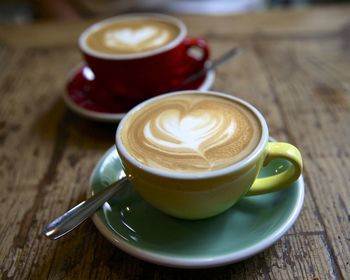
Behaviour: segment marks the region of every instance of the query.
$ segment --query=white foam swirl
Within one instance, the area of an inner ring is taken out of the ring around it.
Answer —
[[[198,172],[223,168],[239,161],[249,154],[259,142],[261,132],[258,120],[251,111],[243,106],[225,98],[194,93],[195,94],[174,95],[146,105],[132,114],[122,128],[122,141],[126,148],[134,158],[148,166],[155,168],[179,172]]]
[[[164,44],[168,41],[170,35],[167,30],[158,28],[154,26],[144,26],[136,29],[128,28],[124,28],[120,29],[110,30],[105,33],[104,42],[107,47],[117,49],[140,48],[144,49],[158,47]]]
[[[180,111],[174,109],[170,109],[160,113],[154,120],[149,120],[144,127],[143,133],[148,142],[147,144],[153,148],[166,153],[179,155],[188,154],[195,154],[205,158],[205,152],[209,149],[222,144],[229,140],[235,134],[236,124],[233,119],[229,120],[225,119],[223,115],[216,112],[200,110],[191,111],[185,115],[181,115]]]

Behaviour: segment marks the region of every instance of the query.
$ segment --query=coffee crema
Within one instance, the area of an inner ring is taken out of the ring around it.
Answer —
[[[164,46],[171,42],[178,36],[180,31],[178,27],[174,24],[155,19],[141,19],[130,19],[120,20],[104,25],[100,28],[92,32],[87,36],[86,43],[89,48],[97,52],[108,54],[133,54],[153,50]]]
[[[261,128],[259,120],[251,110],[243,105],[227,98],[192,93],[172,96],[149,103],[129,116],[121,129],[121,141],[130,155],[140,162],[150,167],[169,171],[182,172],[198,172],[215,170],[227,167],[241,160],[250,154],[259,143],[261,136]]]

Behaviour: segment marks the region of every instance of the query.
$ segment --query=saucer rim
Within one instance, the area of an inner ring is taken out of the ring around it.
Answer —
[[[303,205],[305,193],[305,185],[303,175],[301,175],[299,179],[296,181],[298,188],[297,202],[295,203],[294,208],[290,215],[280,227],[266,238],[253,245],[241,250],[215,257],[194,257],[188,258],[167,256],[160,253],[154,253],[144,249],[134,246],[113,234],[109,228],[96,213],[92,217],[93,222],[102,235],[114,245],[123,251],[141,260],[163,266],[178,268],[206,268],[222,266],[238,262],[253,256],[268,248],[280,239],[293,225],[296,221],[301,211]],[[88,191],[88,197],[91,196],[92,182],[93,175],[96,173],[100,164],[99,163],[104,161],[112,151],[116,151],[115,146],[110,147],[100,159],[91,173]]]
[[[92,111],[84,108],[78,105],[74,102],[69,94],[67,89],[62,91],[62,97],[68,107],[74,112],[82,116],[92,120],[103,122],[113,123],[121,120],[125,116],[127,112],[123,113],[104,113]],[[192,90],[202,90],[200,91],[210,90],[215,80],[216,75],[214,70],[212,70],[207,73],[203,82],[198,88]],[[66,84],[73,79],[79,70],[86,64],[82,62],[77,65],[70,70],[67,76],[66,80]]]

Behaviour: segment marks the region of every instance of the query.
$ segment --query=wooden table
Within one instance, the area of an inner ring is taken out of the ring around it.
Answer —
[[[41,230],[46,223],[85,198],[90,173],[101,156],[113,143],[116,126],[89,121],[69,111],[60,96],[65,87],[66,75],[81,59],[77,46],[77,36],[90,22],[64,23],[44,23],[28,26],[0,26],[0,175],[1,181],[0,242],[0,279],[190,279],[350,279],[350,105],[350,6],[333,7],[257,13],[236,16],[214,17],[183,17],[191,35],[200,35],[209,40],[214,58],[235,44],[241,45],[245,51],[239,58],[219,68],[213,89],[236,95],[250,101],[266,116],[273,137],[293,143],[301,149],[305,163],[306,196],[303,210],[297,222],[280,241],[260,254],[245,261],[219,268],[199,270],[185,270],[162,267],[138,260],[112,246],[96,229],[90,220],[69,235],[58,241],[50,241],[41,235]]]

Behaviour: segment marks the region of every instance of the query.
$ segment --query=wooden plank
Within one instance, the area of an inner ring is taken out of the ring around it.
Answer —
[[[276,98],[290,138],[301,148],[304,154],[307,178],[310,189],[310,195],[317,205],[316,212],[322,225],[325,229],[327,242],[331,245],[330,253],[336,258],[339,271],[346,280],[350,274],[349,257],[350,253],[349,234],[350,230],[349,217],[349,197],[350,197],[348,172],[349,168],[349,147],[350,131],[349,127],[350,115],[349,105],[350,100],[349,81],[350,66],[349,61],[345,59],[348,50],[343,48],[343,40],[347,39],[340,36],[334,40],[311,41],[307,42],[287,41],[277,44],[265,41],[257,42],[256,49],[261,56],[271,81],[271,85],[276,93]]]
[[[234,38],[239,39],[250,37],[260,34],[276,35],[286,37],[300,34],[302,35],[323,36],[331,33],[348,24],[349,19],[350,5],[344,5],[340,8],[339,6],[327,6],[327,8],[308,8],[284,10],[277,9],[267,11],[253,12],[232,16],[211,16],[209,21],[201,16],[188,15],[190,16],[174,15],[185,21],[188,27],[189,34],[192,36],[203,36],[222,40]],[[4,25],[0,26],[0,41],[16,47],[54,47],[65,46],[76,47],[79,34],[88,26],[100,20],[101,19],[97,18],[93,20],[69,22],[61,22],[58,24],[54,22],[39,22],[32,25]]]
[[[339,28],[341,29],[349,24],[349,14],[350,6],[345,4],[342,8],[329,6],[326,8],[312,8],[290,9],[283,10],[277,9],[261,12],[252,12],[234,16],[218,17],[212,17],[205,23],[201,17],[192,16],[182,17],[188,25],[191,34],[209,36],[211,39],[224,40],[251,38],[257,35],[262,36],[268,36],[275,39],[282,38],[304,38],[310,36],[315,38],[330,35],[335,32],[339,32]]]
[[[105,240],[101,236],[89,233],[81,233],[75,232],[72,237],[59,241],[61,246],[57,247],[53,264],[50,270],[50,279],[96,279],[97,275],[99,279],[137,279],[147,277],[147,279],[249,279],[317,279],[337,279],[336,271],[326,248],[323,235],[315,234],[307,235],[301,238],[295,235],[289,235],[285,237],[274,246],[260,254],[245,261],[238,263],[217,268],[194,270],[188,270],[162,267],[144,262],[134,258],[114,248]],[[90,231],[86,228],[92,225],[84,225],[85,231]],[[89,245],[91,241],[95,242],[96,246]]]
[[[66,73],[81,60],[74,38],[88,23],[62,25],[42,24],[32,27],[0,27],[0,60],[7,66],[0,69],[0,169],[1,185],[5,191],[0,194],[0,278],[25,279],[101,279],[161,279],[165,278],[184,279],[326,279],[349,278],[349,188],[349,101],[349,48],[347,28],[349,6],[342,8],[318,9],[284,12],[276,11],[231,17],[213,17],[210,21],[200,17],[183,17],[189,26],[190,33],[204,35],[210,42],[215,57],[237,43],[244,47],[244,53],[236,60],[230,62],[218,69],[214,89],[239,96],[254,104],[267,118],[272,136],[280,140],[290,141],[302,149],[306,168],[305,176],[307,185],[304,208],[296,224],[282,240],[266,251],[241,263],[214,269],[196,270],[182,270],[160,267],[137,260],[114,247],[98,233],[90,221],[62,240],[53,243],[41,236],[40,231],[48,221],[84,199],[90,173],[100,157],[114,142],[115,125],[101,124],[82,119],[66,109],[60,96],[65,84]],[[55,37],[54,28],[60,35]]]

